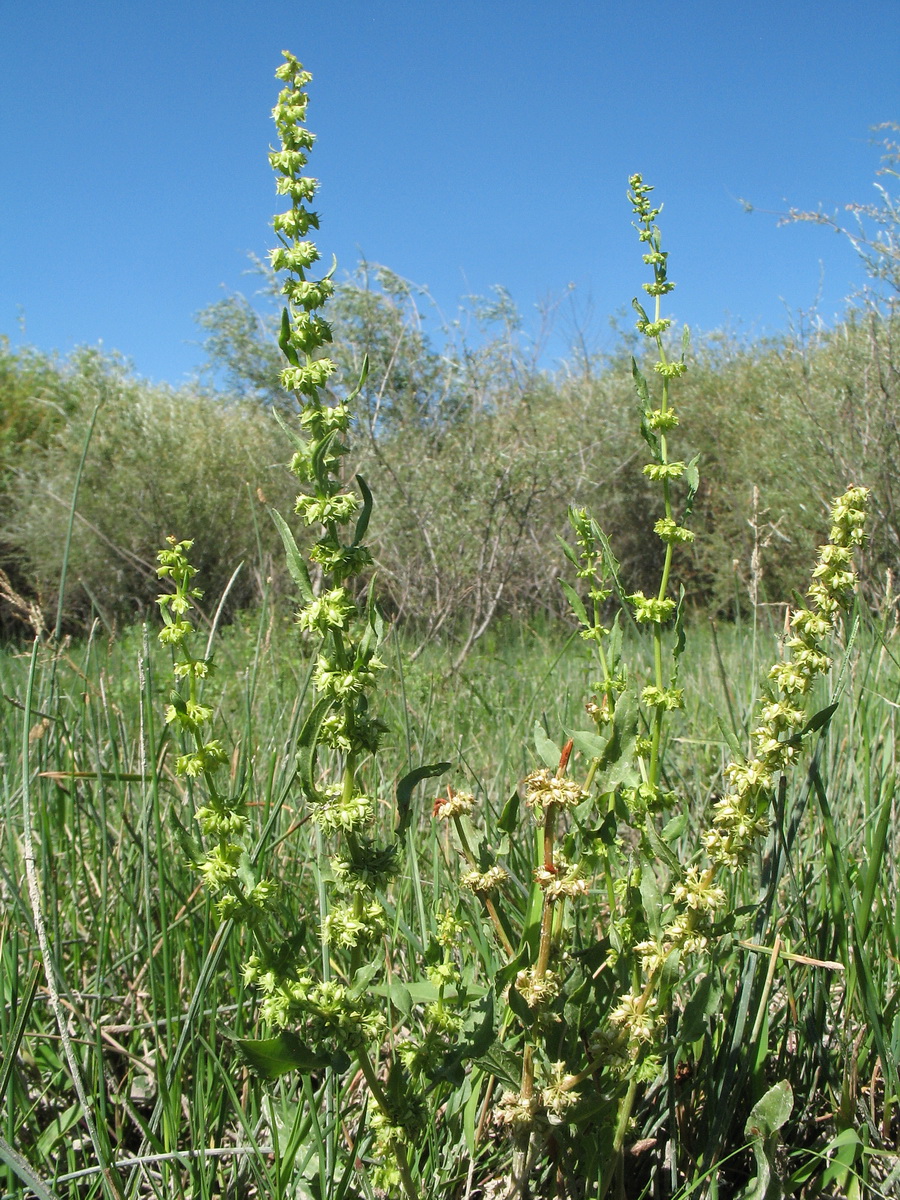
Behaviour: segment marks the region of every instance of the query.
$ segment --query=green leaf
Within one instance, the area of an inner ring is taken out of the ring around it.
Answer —
[[[469,1005],[481,1000],[488,992],[485,988],[468,982],[459,989],[448,987],[443,989],[443,996],[445,1001],[452,1004]],[[442,993],[440,988],[428,980],[422,979],[404,984],[413,1004],[430,1004],[438,1001]],[[378,996],[388,996],[390,992],[387,984],[380,983],[368,989]]]
[[[637,395],[645,412],[651,408],[651,402],[649,392],[649,387],[645,378],[639,368],[636,360],[633,356],[631,360],[633,382]],[[646,320],[646,314],[638,307]]]
[[[11,1146],[4,1139],[0,1137],[0,1161],[4,1162],[39,1200],[58,1200],[57,1193],[53,1192],[35,1173],[26,1160]]]
[[[672,843],[683,833],[688,824],[689,818],[688,812],[684,811],[671,818],[661,830],[661,837],[667,843]]]
[[[357,474],[356,481],[363,498],[363,507],[357,520],[354,533],[353,546],[359,545],[366,534],[368,527],[373,505],[373,496],[365,480],[361,475]]]
[[[589,840],[595,840],[599,839],[604,845],[611,846],[615,843],[618,830],[618,825],[615,812],[608,812],[601,823],[596,829],[584,831],[584,836]]]
[[[647,820],[642,830],[645,839],[650,849],[657,859],[663,862],[675,873],[680,876],[682,869],[681,863],[672,851],[660,837],[653,824],[652,820]]]
[[[578,551],[568,543],[561,535],[557,534],[557,539],[565,556],[577,569],[581,566]],[[572,511],[570,508],[570,522]]]
[[[285,550],[288,569],[299,590],[304,604],[308,604],[313,601],[314,595],[306,564],[297,546],[292,532],[284,519],[277,510],[269,509],[270,514],[280,534]]]
[[[822,1185],[837,1184],[842,1193],[846,1194],[851,1178],[855,1173],[855,1163],[860,1154],[864,1152],[864,1145],[856,1129],[849,1128],[842,1131],[828,1142],[824,1152],[825,1158],[831,1160],[827,1169],[823,1174],[821,1180]]]
[[[693,504],[693,500],[699,487],[699,470],[698,465],[700,456],[696,455],[686,466],[683,478],[684,478],[688,491],[685,514],[683,520],[686,521],[692,509]]]
[[[397,818],[396,834],[399,838],[405,834],[411,822],[412,816],[411,802],[412,798],[412,793],[417,784],[424,779],[438,777],[448,770],[452,764],[448,761],[435,764],[421,766],[411,771],[398,782],[395,794],[396,798]]]
[[[390,1001],[395,1010],[404,1018],[408,1017],[412,1011],[413,1001],[409,989],[398,977],[392,976],[390,982],[389,989]]]
[[[620,784],[632,782],[635,774],[633,759],[635,742],[638,735],[639,709],[636,695],[629,690],[620,695],[616,704],[610,736],[605,742],[595,734],[585,731],[574,732],[570,735],[578,749],[599,761],[594,781],[601,795],[615,790]]]
[[[329,471],[325,464],[326,459],[331,450],[333,445],[337,438],[337,430],[332,429],[323,437],[314,443],[312,447],[310,463],[313,474],[317,481],[328,475]]]
[[[365,384],[369,371],[369,357],[367,353],[364,356],[359,378],[356,384],[346,398],[345,403],[349,404],[354,400],[361,391]]]
[[[633,298],[631,303],[633,308],[638,314],[642,320],[650,323],[649,320],[648,314],[640,303],[637,298]]]
[[[516,789],[505,803],[497,823],[497,830],[504,834],[513,834],[518,828],[520,801],[519,793]]]
[[[746,1136],[766,1138],[783,1127],[793,1111],[793,1093],[788,1080],[781,1080],[770,1088],[753,1107],[747,1120],[744,1131]]]
[[[679,596],[676,608],[674,627],[675,641],[672,652],[673,656],[673,669],[670,686],[675,687],[677,683],[678,660],[685,649],[686,640],[684,627],[685,595],[684,585],[679,586]]]
[[[575,589],[566,580],[559,580],[560,585],[565,594],[576,617],[585,628],[591,628],[591,623],[588,618],[585,606]]]
[[[63,1112],[57,1113],[43,1130],[36,1143],[36,1148],[41,1160],[46,1159],[50,1154],[55,1144],[68,1135],[70,1131],[81,1119],[83,1111],[80,1102],[76,1102]]]
[[[349,982],[350,995],[360,997],[370,990],[371,981],[379,972],[381,964],[377,961],[367,963],[356,970]]]
[[[705,975],[700,980],[694,992],[686,1004],[682,1016],[678,1036],[682,1045],[697,1041],[707,1032],[707,1019],[718,1012],[722,997],[722,989],[711,975]]]
[[[641,410],[641,434],[651,451],[655,460],[660,462],[661,456],[661,447],[659,439],[648,423],[647,416],[651,409],[651,401],[648,383],[639,368],[636,361],[632,356],[632,375]]]
[[[308,448],[307,442],[298,435],[288,424],[280,412],[274,408],[273,414],[277,422],[288,437],[294,447],[297,451],[305,454]]]
[[[333,705],[332,699],[326,696],[319,700],[308,715],[298,737],[297,750],[297,774],[303,793],[311,800],[318,800],[319,796],[314,777],[317,748],[320,742],[321,728]]]
[[[567,730],[568,735],[572,740],[576,749],[589,759],[600,759],[605,754],[609,739],[604,739],[593,730]]]
[[[487,993],[481,1002],[469,1011],[462,1030],[463,1039],[445,1055],[441,1066],[435,1074],[439,1077],[446,1078],[458,1086],[462,1081],[463,1076],[461,1068],[463,1063],[468,1060],[479,1060],[489,1053],[495,1041],[494,999],[492,993]]]
[[[337,1065],[337,1060],[350,1063],[346,1055],[332,1053],[322,1049],[315,1049],[303,1042],[294,1034],[288,1031],[283,1031],[274,1038],[258,1040],[233,1038],[234,1042],[242,1056],[250,1067],[265,1079],[274,1080],[292,1071],[309,1072],[332,1066],[339,1070],[347,1068]]]
[[[801,730],[799,736],[801,739],[810,733],[814,732],[827,726],[838,707],[838,703],[833,703],[814,714],[813,716]]]
[[[663,901],[656,874],[653,870],[642,870],[639,889],[648,928],[652,937],[658,938],[661,931],[660,915],[662,910]]]
[[[501,1044],[497,1042],[484,1054],[474,1060],[475,1064],[485,1072],[496,1077],[499,1081],[514,1089],[518,1090],[521,1084],[521,1063],[518,1057]]]
[[[745,1135],[753,1139],[753,1151],[756,1163],[756,1175],[740,1194],[740,1200],[780,1200],[784,1195],[784,1190],[778,1176],[775,1156],[777,1132],[789,1117],[793,1107],[793,1096],[789,1083],[784,1079],[769,1089],[753,1108],[745,1127]]]
[[[535,722],[534,729],[534,742],[537,753],[547,768],[554,771],[558,769],[562,750],[549,738],[540,722]]]
[[[278,338],[278,344],[283,353],[291,365],[295,366],[299,366],[299,359],[296,350],[290,341],[291,329],[291,324],[288,310],[285,306],[282,311],[280,330]]]

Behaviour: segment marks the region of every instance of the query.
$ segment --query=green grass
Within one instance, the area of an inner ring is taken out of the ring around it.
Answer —
[[[328,1122],[346,1099],[319,1078],[288,1077],[265,1089],[243,1067],[230,1038],[252,1032],[253,1002],[239,980],[246,949],[226,926],[219,934],[189,858],[196,845],[190,781],[176,777],[161,716],[170,668],[152,633],[134,628],[113,641],[95,636],[60,653],[4,651],[0,661],[4,819],[0,836],[0,937],[3,1194],[20,1195],[28,1171],[10,1166],[10,1147],[54,1196],[341,1196],[338,1143],[351,1133]],[[630,1160],[629,1195],[655,1178],[659,1194],[674,1194],[719,1163],[720,1195],[731,1194],[752,1163],[742,1128],[752,1103],[776,1080],[788,1079],[796,1097],[777,1160],[798,1195],[849,1195],[858,1176],[863,1195],[900,1194],[890,1172],[897,1162],[896,1067],[900,1054],[897,971],[900,930],[893,806],[897,774],[896,726],[900,671],[893,645],[866,628],[844,666],[837,661],[828,685],[843,692],[839,709],[812,762],[780,798],[777,826],[755,871],[730,879],[735,910],[743,914],[736,949],[739,989],[722,995],[718,973],[687,975],[682,1002],[690,1007],[696,1038],[638,1105],[628,1142],[658,1141]],[[379,757],[398,778],[412,764],[452,758],[454,782],[475,792],[495,815],[535,760],[530,734],[536,720],[554,737],[579,724],[588,678],[579,646],[563,629],[512,627],[489,634],[458,676],[448,676],[441,651],[426,651],[404,674],[394,668],[380,690],[393,744]],[[264,612],[217,634],[218,674],[210,681],[236,778],[248,787],[255,835],[302,917],[314,910],[319,882],[290,752],[305,708],[308,665],[294,630]],[[680,793],[691,798],[683,846],[693,845],[734,743],[744,747],[759,673],[776,652],[773,632],[706,626],[691,631],[684,670],[689,707],[674,728],[665,759]],[[392,913],[418,913],[411,944],[424,946],[437,900],[455,891],[455,858],[430,819],[429,792],[420,788],[415,835]],[[484,1100],[483,1086],[470,1079],[448,1091],[443,1132],[428,1149],[437,1197],[466,1195],[466,1143]],[[496,1145],[489,1128],[477,1150],[471,1188],[491,1177]],[[26,882],[29,822],[40,911],[36,915]],[[677,1140],[675,1173],[661,1160],[664,1135]],[[72,1062],[60,1033],[46,974],[52,975]],[[776,936],[790,953],[767,975]],[[38,929],[44,925],[51,960],[41,964]],[[79,1086],[91,1110],[93,1142],[78,1095]],[[403,655],[389,642],[390,665]]]

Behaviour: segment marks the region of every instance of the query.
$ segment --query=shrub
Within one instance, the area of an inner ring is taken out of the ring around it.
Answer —
[[[66,545],[66,531],[79,463],[94,410],[99,406],[78,492],[64,611],[69,622],[85,622],[94,611],[111,624],[145,614],[155,597],[155,548],[170,531],[189,522],[209,531],[202,554],[209,606],[217,603],[238,563],[245,563],[229,595],[230,612],[261,598],[271,577],[282,578],[273,560],[274,535],[269,520],[259,522],[260,497],[278,500],[284,490],[280,468],[285,456],[273,422],[258,410],[198,391],[153,386],[135,379],[120,361],[91,352],[77,355],[64,374],[67,415],[42,446],[36,445],[20,458],[11,487],[4,537],[14,549],[22,572],[45,610],[55,608]]]

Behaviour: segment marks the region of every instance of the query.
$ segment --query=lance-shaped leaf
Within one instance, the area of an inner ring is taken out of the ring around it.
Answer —
[[[317,749],[321,739],[321,727],[334,705],[332,698],[325,696],[318,701],[309,714],[299,734],[297,746],[297,774],[303,792],[310,800],[318,800],[320,796],[315,784],[315,769]]]
[[[561,752],[559,747],[548,737],[540,722],[535,722],[534,729],[534,744],[538,755],[548,769],[555,771],[559,765]]]
[[[278,410],[274,409],[273,414],[277,422],[288,437],[295,449],[299,452],[306,453],[308,449],[308,443],[293,430]]]
[[[359,378],[356,384],[350,393],[346,397],[345,403],[349,404],[358,396],[366,382],[369,370],[369,358],[367,352],[364,356]]]
[[[288,310],[285,306],[282,311],[281,325],[278,340],[278,345],[289,362],[293,366],[299,366],[299,359],[295,348],[291,343],[290,339],[291,333],[291,324]]]
[[[579,621],[586,629],[590,629],[592,624],[589,620],[585,606],[574,587],[565,580],[560,580],[559,582],[569,602],[571,608],[574,614]]]
[[[356,546],[360,544],[367,531],[373,505],[373,496],[364,478],[357,474],[356,481],[363,498],[363,507],[357,520],[352,545]]]
[[[635,359],[632,356],[632,373],[636,391],[639,400],[641,413],[641,434],[651,451],[656,462],[661,460],[661,448],[659,439],[656,434],[651,428],[648,419],[648,414],[651,409],[651,401],[647,382],[640,370]]]
[[[311,465],[316,479],[320,479],[329,472],[325,461],[337,438],[337,430],[332,429],[314,445],[311,456]],[[336,447],[336,451],[340,453],[340,447]]]
[[[421,766],[411,771],[398,782],[396,789],[397,820],[396,833],[398,838],[404,836],[411,822],[412,816],[412,809],[411,804],[413,791],[417,784],[425,779],[439,776],[449,769],[452,764],[448,761],[435,764]]]
[[[292,578],[297,586],[304,604],[310,604],[315,597],[306,564],[287,523],[278,511],[270,508],[270,514],[281,536],[285,549],[287,565]]]

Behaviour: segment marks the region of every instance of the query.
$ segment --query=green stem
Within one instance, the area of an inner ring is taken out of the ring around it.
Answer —
[[[389,1120],[393,1119],[391,1108],[377,1075],[374,1066],[365,1049],[359,1049],[358,1054],[358,1061],[371,1095],[385,1117]],[[396,1161],[404,1192],[408,1200],[419,1200],[417,1190],[411,1174],[404,1144],[398,1137],[390,1137],[390,1145]]]

